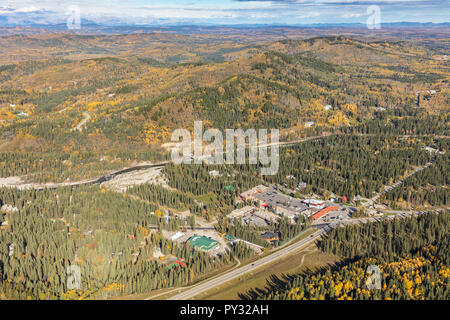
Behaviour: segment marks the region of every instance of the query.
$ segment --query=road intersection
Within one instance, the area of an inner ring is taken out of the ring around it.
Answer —
[[[250,264],[245,265],[220,276],[207,281],[205,281],[194,287],[172,297],[168,300],[186,300],[194,297],[211,289],[212,288],[249,273],[257,269],[289,254],[313,242],[326,232],[325,228],[321,228],[306,238],[294,243],[256,261]]]
[[[286,246],[254,262],[235,269],[212,279],[203,281],[199,284],[192,287],[169,298],[169,300],[185,300],[192,299],[202,293],[206,293],[213,288],[240,277],[245,274],[251,273],[257,269],[262,267],[290,254],[312,243],[317,240],[326,233],[339,226],[342,226],[348,224],[355,224],[382,221],[384,219],[391,219],[397,217],[404,218],[416,215],[426,214],[426,212],[402,212],[397,215],[351,219],[335,222],[318,224],[314,225],[314,228],[319,228],[314,233],[299,241]]]

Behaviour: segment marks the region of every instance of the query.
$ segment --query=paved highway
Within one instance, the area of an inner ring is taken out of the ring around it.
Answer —
[[[240,267],[222,275],[209,280],[207,280],[179,294],[173,296],[168,300],[186,300],[191,299],[200,294],[208,291],[215,287],[237,278],[243,275],[251,272],[282,257],[286,256],[299,249],[311,243],[321,237],[325,233],[340,225],[372,222],[376,222],[385,219],[391,219],[395,217],[404,218],[414,215],[419,215],[426,214],[426,212],[403,212],[393,216],[374,217],[354,219],[336,222],[319,224],[313,226],[320,229],[319,230],[307,237],[291,245],[289,245],[273,253],[250,264]]]
[[[39,190],[46,189],[54,189],[59,187],[84,185],[91,184],[99,184],[107,181],[120,174],[136,170],[145,169],[152,167],[163,167],[171,161],[164,161],[162,162],[152,164],[144,163],[128,168],[124,168],[98,178],[72,182],[52,183],[46,183],[42,184],[36,183],[24,183],[20,177],[7,177],[0,180],[0,187],[8,187],[22,189],[35,189]],[[259,148],[264,147],[268,147],[276,145],[283,147],[297,144],[311,140],[324,138],[333,135],[339,135],[337,134],[324,134],[322,135],[309,137],[297,140],[284,142],[270,143],[263,145],[258,145]],[[393,186],[372,198],[366,205],[371,205],[383,194],[387,192],[394,187],[398,186],[405,179],[432,164],[433,161],[423,167],[418,169]],[[75,128],[78,130],[90,119],[90,115],[86,112],[85,119]],[[449,138],[446,136],[436,136],[440,138]],[[410,137],[409,135],[405,135],[402,137]],[[361,135],[371,135],[369,134],[358,134]],[[15,181],[10,181],[7,179],[12,179]],[[342,136],[346,134],[338,134]],[[19,179],[19,181],[15,180]]]
[[[205,281],[194,287],[172,297],[168,300],[185,300],[190,299],[212,288],[251,272],[267,264],[271,263],[277,259],[287,255],[297,250],[302,247],[307,245],[318,239],[321,235],[330,230],[330,226],[325,226],[311,235],[291,245],[277,251],[250,264],[238,268],[215,278]]]
[[[60,187],[73,186],[73,187],[92,184],[100,184],[110,180],[120,174],[142,169],[163,167],[172,161],[168,160],[153,164],[143,163],[132,167],[124,168],[97,178],[83,180],[79,181],[55,183],[56,182],[42,183],[31,183],[23,182],[21,177],[8,177],[1,179],[0,177],[0,187],[8,187],[22,189],[34,189],[38,190],[49,189],[55,189]],[[286,146],[296,144],[310,140],[323,138],[329,136],[329,134],[324,134],[324,135],[309,137],[298,140],[285,142],[271,143],[264,145],[259,145],[259,148],[273,146],[273,145]],[[82,126],[90,119],[90,115],[88,113],[84,113],[85,118],[80,122],[74,130],[82,130]]]

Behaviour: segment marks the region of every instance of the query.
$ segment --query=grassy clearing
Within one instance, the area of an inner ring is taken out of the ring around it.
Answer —
[[[164,289],[159,289],[151,292],[151,294],[149,293],[144,293],[134,294],[123,296],[119,296],[109,298],[112,300],[143,300],[149,297],[150,296],[154,296],[158,295],[163,294],[172,290],[174,289],[172,288],[162,288]]]
[[[217,197],[212,193],[207,193],[209,194],[206,194],[195,197],[198,201],[200,201],[204,203],[213,203],[217,201]]]
[[[136,294],[114,298],[114,300],[142,300],[154,296],[155,298],[150,300],[164,300],[169,298],[174,295],[182,292],[189,288],[166,288],[147,293]],[[209,279],[226,272],[236,266],[235,264],[222,267],[202,276],[195,281],[194,285],[206,279]],[[289,244],[295,243],[307,237],[316,231],[316,229],[312,228],[300,234],[295,238],[290,240]],[[246,265],[255,261],[280,249],[279,247],[273,251],[269,251],[263,254],[241,262],[241,266]],[[290,270],[293,268],[288,268],[286,264],[283,262],[284,258],[276,261],[276,265],[280,260],[282,263],[281,267],[282,273],[291,272],[285,270]],[[260,277],[260,281],[256,281],[254,285],[259,285],[264,286],[265,280],[270,274]],[[222,286],[216,287],[214,290],[230,286],[235,282],[237,283],[242,280],[234,280]],[[204,295],[200,295],[198,299],[209,299],[206,294]],[[270,272],[272,264],[265,266],[263,270],[267,269]],[[237,295],[240,291],[236,291],[236,297],[234,298],[228,298],[228,300],[233,299],[239,299]],[[259,275],[260,270],[256,271]],[[253,278],[251,274],[249,279]],[[247,288],[243,287],[244,291]],[[300,254],[303,251],[299,251]],[[247,284],[247,279],[245,279],[245,280]],[[221,297],[216,299],[222,299]]]
[[[196,279],[193,284],[189,285],[189,287],[183,288],[185,287],[175,288],[166,288],[160,289],[145,293],[134,294],[125,296],[115,297],[111,300],[143,300],[149,298],[152,300],[164,300],[189,288],[193,286],[206,279],[212,278],[228,271],[234,268],[238,264],[234,263],[232,264],[228,264],[204,274]]]
[[[305,238],[316,231],[316,229],[309,229],[302,233],[297,236],[297,238],[291,239],[289,244],[292,244],[297,242]],[[261,255],[242,261],[240,267],[251,263],[280,249],[281,248],[278,248],[273,251],[269,251]],[[156,299],[161,300],[162,300],[166,299],[187,289],[188,288],[180,288],[177,290],[173,290],[172,292],[168,292],[167,294],[156,297]],[[225,272],[222,270],[220,271],[216,271],[215,270],[214,275],[218,275]],[[200,296],[199,297],[198,299],[209,299],[207,298],[206,298],[207,294],[205,294],[204,297]],[[197,283],[201,281],[200,279],[195,282]],[[213,278],[210,274],[208,278]],[[216,288],[220,288],[224,286],[220,286]],[[207,277],[205,276],[204,275],[203,279]],[[227,284],[223,285],[227,287]]]
[[[196,296],[194,300],[235,300],[243,298],[239,294],[247,294],[250,290],[255,291],[263,290],[267,285],[267,280],[274,276],[280,278],[284,275],[298,273],[307,270],[315,270],[322,267],[333,264],[338,261],[337,257],[318,251],[316,246],[313,244],[286,257],[277,260],[272,263],[261,268],[252,273],[233,280],[223,285],[214,288],[203,294]]]

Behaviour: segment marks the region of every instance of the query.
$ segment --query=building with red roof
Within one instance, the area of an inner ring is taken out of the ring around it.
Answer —
[[[339,207],[335,206],[331,206],[320,210],[313,215],[312,216],[313,219],[316,220],[320,219],[322,217],[328,213],[332,211],[340,210],[339,209]]]

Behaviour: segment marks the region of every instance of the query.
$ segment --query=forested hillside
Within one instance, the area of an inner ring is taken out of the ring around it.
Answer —
[[[0,299],[93,299],[147,293],[157,290],[186,286],[254,259],[259,254],[267,254],[292,240],[295,245],[300,237],[309,237],[316,210],[307,200],[295,209],[306,209],[288,217],[271,207],[240,195],[260,184],[281,193],[276,197],[319,200],[338,207],[347,221],[366,214],[365,206],[370,207],[372,216],[394,211],[448,209],[449,189],[450,68],[446,56],[448,41],[439,34],[415,33],[405,40],[403,31],[387,30],[380,37],[349,30],[348,36],[320,36],[321,30],[287,30],[292,39],[284,39],[276,30],[266,35],[260,30],[236,32],[224,28],[223,33],[189,35],[172,33],[90,35],[64,34],[13,35],[0,37]],[[249,298],[295,299],[377,299],[448,299],[448,248],[449,213],[335,229],[317,243],[321,250],[341,261],[339,265],[315,272],[293,276],[283,286]],[[202,120],[204,129],[280,129],[279,170],[273,175],[262,175],[262,161],[252,164],[175,164],[170,161],[173,131],[180,128],[192,130],[196,120]],[[377,292],[364,289],[369,264],[376,264],[383,270],[383,288]],[[248,222],[227,217],[232,211],[246,207],[268,214]],[[69,289],[67,269],[74,264],[81,267],[81,289]]]
[[[194,120],[204,120],[204,127],[227,128],[280,128],[282,140],[291,140],[326,132],[347,131],[354,127],[373,132],[377,127],[389,124],[390,132],[403,123],[409,128],[406,132],[448,135],[448,96],[449,65],[439,57],[439,44],[422,46],[408,41],[383,41],[341,37],[321,37],[304,40],[287,40],[256,43],[239,37],[201,36],[194,45],[188,37],[177,35],[139,35],[97,36],[54,35],[5,37],[0,40],[18,58],[14,63],[7,61],[0,65],[0,162],[5,163],[0,169],[0,176],[27,176],[28,180],[42,182],[72,181],[95,176],[139,162],[148,161],[156,162],[167,157],[167,150],[159,146],[170,140],[172,130],[179,127],[192,129]],[[419,129],[414,122],[436,117],[432,123],[446,129]],[[29,48],[27,57],[23,52],[25,47]]]
[[[281,287],[269,287],[265,293],[256,298],[289,300],[318,299],[354,299],[358,300],[387,299],[448,300],[450,296],[449,285],[450,272],[449,265],[449,230],[450,214],[448,211],[440,214],[431,213],[427,215],[403,220],[397,219],[385,222],[348,226],[335,229],[318,242],[320,250],[337,255],[342,258],[342,262],[334,266],[323,268],[320,272],[295,275]],[[381,269],[381,289],[369,289],[366,284],[369,277],[368,269],[369,265],[375,265]]]
[[[8,222],[8,227],[0,229],[0,299],[52,299],[101,298],[103,293],[109,296],[145,292],[160,288],[183,285],[190,283],[214,268],[227,265],[233,260],[229,254],[214,258],[205,253],[195,250],[187,243],[182,246],[176,245],[150,229],[151,224],[166,230],[175,230],[186,222],[174,217],[168,223],[163,217],[164,195],[158,196],[154,204],[93,187],[86,187],[72,190],[68,188],[55,190],[21,192],[13,189],[0,189],[0,199],[5,203],[17,207],[18,211],[6,214],[0,213],[1,217]],[[81,268],[81,290],[67,290],[67,268],[73,264],[78,264]],[[160,250],[163,254],[173,256],[186,262],[187,268],[172,269],[154,257],[155,250]],[[245,248],[235,248],[236,254],[241,254]]]

